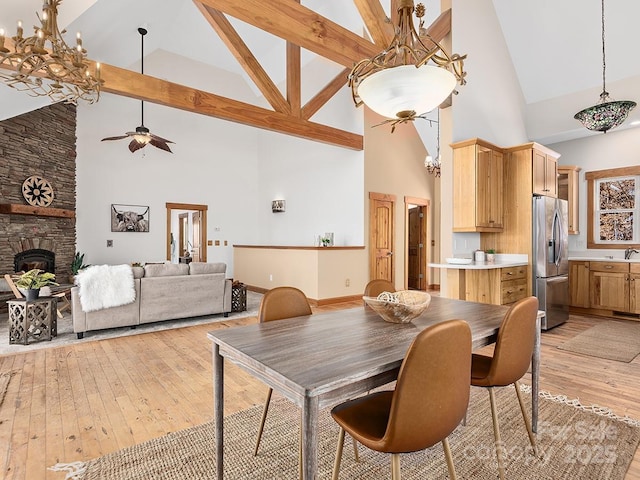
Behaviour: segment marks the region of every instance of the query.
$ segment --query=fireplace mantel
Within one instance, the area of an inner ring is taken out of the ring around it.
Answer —
[[[24,215],[41,216],[65,218],[75,218],[75,211],[71,210],[47,207],[37,207],[29,205],[19,204],[0,204],[0,214],[17,214]]]

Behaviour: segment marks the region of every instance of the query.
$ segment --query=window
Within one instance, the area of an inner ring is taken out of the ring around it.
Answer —
[[[640,244],[640,181],[640,167],[625,167],[623,168],[586,173],[587,184],[588,220],[588,248],[626,248]]]

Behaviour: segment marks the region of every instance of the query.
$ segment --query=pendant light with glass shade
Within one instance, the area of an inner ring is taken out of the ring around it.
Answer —
[[[636,102],[626,100],[624,101],[612,101],[606,89],[606,67],[605,44],[605,31],[604,0],[601,0],[602,16],[602,71],[603,90],[600,96],[600,103],[582,110],[575,114],[574,118],[582,123],[588,130],[605,132],[620,125],[625,121],[630,111],[636,106]]]
[[[413,0],[398,0],[398,24],[395,28],[395,36],[388,47],[372,58],[362,60],[355,65],[349,75],[349,84],[356,107],[365,104],[375,112],[389,119],[382,123],[391,123],[393,128],[399,123],[405,123],[420,118],[440,105],[454,90],[457,82],[461,85],[466,84],[463,62],[467,55],[448,54],[443,46],[428,34],[423,26],[424,22],[425,7],[421,3],[415,6],[415,13],[420,22],[419,27],[420,35],[416,31],[412,15],[414,11]]]

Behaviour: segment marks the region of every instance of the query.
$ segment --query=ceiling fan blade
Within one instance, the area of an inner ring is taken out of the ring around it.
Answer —
[[[127,134],[119,136],[107,137],[102,139],[101,141],[117,140],[126,138],[130,135],[128,133]]]
[[[147,144],[145,143],[141,143],[136,140],[137,139],[133,139],[129,144],[129,149],[132,153],[142,148]]]
[[[174,142],[154,134],[150,133],[150,136],[154,139],[164,143],[174,143]]]
[[[152,135],[152,137],[149,143],[154,146],[170,153],[173,153],[170,149],[166,142],[172,143],[174,142],[166,141],[160,141],[158,137]]]

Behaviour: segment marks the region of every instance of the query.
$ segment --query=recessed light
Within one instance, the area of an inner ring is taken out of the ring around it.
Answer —
[[[630,121],[630,126],[636,126],[640,125],[640,120],[635,120],[631,122]]]

